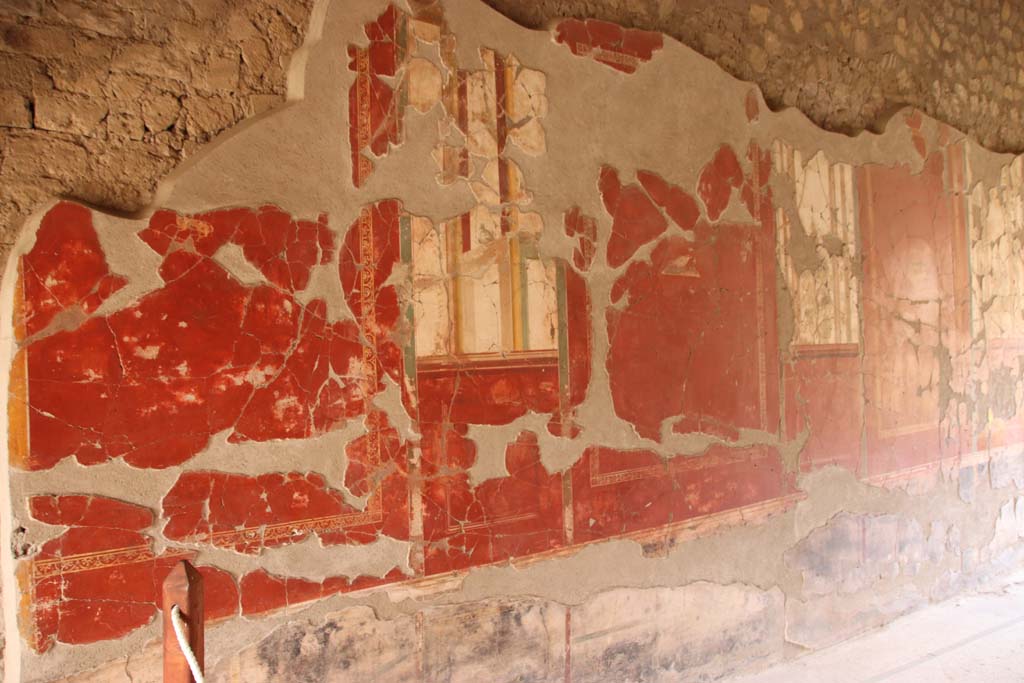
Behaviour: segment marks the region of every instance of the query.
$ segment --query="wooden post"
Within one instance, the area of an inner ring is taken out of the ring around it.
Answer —
[[[202,577],[193,565],[183,560],[175,566],[164,581],[162,590],[163,626],[163,683],[195,683],[185,656],[179,646],[172,622],[172,606],[177,605],[185,626],[184,632],[201,670],[205,672],[204,665],[204,593]]]

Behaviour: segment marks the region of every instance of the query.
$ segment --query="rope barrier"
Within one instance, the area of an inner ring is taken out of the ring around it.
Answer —
[[[178,605],[176,604],[172,607],[171,614],[171,620],[178,644],[187,661],[193,677],[196,683],[205,683],[204,675],[200,668],[199,664],[189,644],[184,631],[185,627]]]

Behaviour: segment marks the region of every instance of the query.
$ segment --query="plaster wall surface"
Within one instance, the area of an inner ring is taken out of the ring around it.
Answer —
[[[517,26],[482,3],[369,2],[317,4],[287,85],[292,102],[223,136],[159,188],[159,206],[134,217],[116,216],[79,203],[52,200],[29,220],[8,263],[3,292],[8,408],[4,529],[14,544],[3,557],[6,675],[12,680],[149,680],[158,670],[156,587],[173,564],[184,557],[200,566],[208,585],[208,664],[215,680],[480,680],[685,680],[717,677],[822,647],[1017,565],[1024,533],[1024,273],[1024,167],[1020,158],[992,153],[959,131],[909,108],[894,115],[881,135],[825,133],[796,110],[772,113],[758,89],[662,34],[595,21],[565,20],[542,31]]]

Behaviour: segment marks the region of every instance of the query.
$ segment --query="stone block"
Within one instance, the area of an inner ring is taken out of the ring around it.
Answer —
[[[16,90],[27,96],[36,90],[48,90],[54,85],[47,74],[43,63],[32,57],[22,54],[15,54],[0,52],[0,88]]]
[[[680,587],[641,589],[619,589],[597,595],[581,606],[571,608],[571,673],[573,682],[672,680],[709,680],[756,663],[760,667],[781,658],[784,639],[783,596],[780,590],[764,591],[756,587],[736,584],[726,585],[699,582]]]
[[[465,605],[427,609],[422,614],[423,679],[427,681],[444,681],[454,683],[473,683],[477,681],[543,681],[559,679],[564,673],[566,608],[560,604],[539,600],[514,600],[487,601]]]
[[[854,636],[869,629],[881,626],[926,602],[927,598],[910,585],[899,590],[881,593],[866,591],[853,595],[842,595],[838,594],[817,596],[808,600],[788,599],[785,606],[786,618],[786,640],[809,649],[823,648]]]
[[[104,59],[79,59],[72,61],[52,61],[48,66],[48,72],[53,80],[53,84],[58,90],[95,96],[103,95],[105,84],[109,77],[109,62]]]
[[[184,82],[188,80],[188,71],[180,62],[172,51],[158,45],[146,43],[133,43],[125,46],[114,58],[111,65],[112,70],[129,72],[171,79]]]
[[[97,34],[115,37],[129,37],[133,32],[135,21],[133,14],[120,8],[114,3],[100,3],[64,0],[46,7],[43,18],[55,24],[68,24]]]
[[[989,475],[992,488],[1005,488],[1011,486],[1024,489],[1024,447],[1018,445],[1006,448],[992,454],[989,466]]]
[[[958,493],[961,499],[967,503],[973,503],[979,487],[984,481],[990,477],[988,471],[988,463],[978,463],[974,465],[963,467],[958,471]]]
[[[215,97],[202,98],[198,97],[190,97],[185,103],[189,134],[200,138],[217,133],[235,122],[238,118],[232,100],[227,98]]]
[[[174,85],[172,81],[162,81],[138,74],[122,72],[111,72],[105,84],[105,91],[111,99],[137,104],[144,93],[160,84],[167,87],[161,89],[172,90]]]
[[[141,117],[133,112],[118,112],[109,114],[106,121],[108,136],[138,140],[142,140],[145,133],[145,127]]]
[[[800,572],[803,578],[803,595],[825,595],[833,592],[842,584],[858,576],[861,562],[862,518],[851,514],[842,513],[832,518],[828,524],[813,531],[785,554],[787,564]]]
[[[35,126],[41,129],[90,136],[101,133],[100,123],[108,113],[108,105],[104,99],[96,98],[68,93],[50,92],[35,96]]]
[[[877,579],[894,577],[898,573],[897,556],[897,551],[899,540],[899,524],[900,518],[894,515],[865,516],[864,521],[863,565],[867,575],[865,580],[872,581]]]
[[[212,56],[203,63],[198,65],[195,70],[195,81],[198,88],[208,91],[234,91],[238,86],[240,67],[240,55],[236,53]]]
[[[42,0],[0,0],[0,16],[9,17],[24,17],[37,18],[41,16],[43,9],[43,4]]]
[[[175,95],[165,92],[146,92],[141,99],[142,116],[146,129],[153,131],[165,130],[172,125],[177,119],[181,110],[181,103]]]
[[[316,623],[297,621],[278,628],[260,642],[232,656],[224,658],[208,678],[212,683],[243,681],[250,683],[271,683],[277,681],[361,681],[412,680],[416,678],[415,657],[410,655],[416,651],[416,626],[414,617],[406,616],[390,619],[378,619],[370,607],[355,607],[328,616]]]
[[[401,680],[445,681],[451,683],[483,681],[562,681],[568,673],[575,682],[615,680],[701,680],[740,669],[749,664],[763,665],[781,659],[784,641],[783,600],[781,590],[764,591],[752,586],[697,583],[681,587],[612,590],[573,607],[538,599],[504,599],[426,608],[417,614],[378,619],[370,608],[354,607],[313,622],[293,622],[279,628],[259,643],[219,662],[208,679],[220,683],[238,680],[259,683],[281,680],[328,680],[332,681]]]
[[[49,25],[36,25],[0,23],[0,51],[9,52],[47,59],[53,58],[72,60],[98,53],[93,43],[99,45],[99,41],[84,40],[81,33],[72,27]]]
[[[828,524],[815,530],[785,554],[787,564],[800,572],[803,579],[803,597],[822,596],[834,593],[851,594],[862,590],[880,580],[898,576],[904,534],[907,543],[921,547],[920,528],[914,531],[909,520],[904,520],[894,515],[861,515],[842,513],[832,518]],[[913,561],[920,553],[920,549],[904,548],[910,555],[909,560]]]
[[[933,564],[937,564],[946,556],[947,549],[948,530],[944,522],[939,521],[933,521],[930,526],[926,549],[926,555],[929,563]]]
[[[987,549],[988,553],[994,555],[1001,551],[1017,544],[1024,535],[1024,497],[1019,497],[1003,504],[996,519],[993,537]]]
[[[30,128],[32,124],[31,113],[28,100],[19,92],[7,89],[0,89],[0,127]]]
[[[66,180],[76,177],[84,171],[87,161],[87,154],[84,148],[74,143],[52,138],[41,132],[29,131],[20,135],[11,137],[7,142],[6,153],[3,158],[2,174],[9,177],[15,175],[21,178],[34,178],[43,177]]]
[[[916,519],[904,517],[900,517],[898,521],[898,537],[897,558],[903,574],[912,575],[916,574],[926,556],[926,541],[924,531]]]
[[[543,600],[509,600],[486,601],[428,608],[417,614],[378,619],[369,607],[353,607],[313,622],[293,622],[276,630],[257,644],[221,661],[209,678],[212,682],[245,681],[249,683],[268,683],[282,680],[307,681],[394,681],[411,680],[459,682],[560,680],[565,671],[565,607]]]

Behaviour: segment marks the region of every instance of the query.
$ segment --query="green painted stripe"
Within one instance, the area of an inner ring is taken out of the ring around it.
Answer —
[[[414,315],[414,308],[412,304],[409,304],[406,309],[406,316],[410,330],[409,341],[406,345],[404,351],[404,363],[406,376],[411,380],[415,380],[416,374],[415,324]]]
[[[529,294],[526,264],[527,260],[524,256],[522,248],[523,242],[517,238],[519,257],[520,301],[519,302],[521,327],[522,347],[525,351],[530,349],[529,322],[528,316],[529,312]]]
[[[400,257],[404,263],[411,265],[412,260],[411,229],[411,220],[409,216],[403,213],[400,218],[399,222],[400,226]]]
[[[404,350],[404,368],[407,379],[414,380],[416,376],[415,329],[414,305],[410,303],[406,308],[405,313],[409,328],[409,338]],[[400,258],[410,269],[409,277],[412,278],[411,269],[412,265],[411,220],[408,215],[402,214],[399,219],[400,235]]]
[[[396,38],[397,44],[397,60],[400,64],[406,60],[406,47],[408,43],[408,19],[406,15],[399,15],[397,26]]]
[[[556,264],[556,282],[558,318],[559,382],[560,396],[567,400],[569,395],[569,369],[567,289],[566,284],[565,263],[559,260]],[[563,410],[568,407],[564,404]]]

